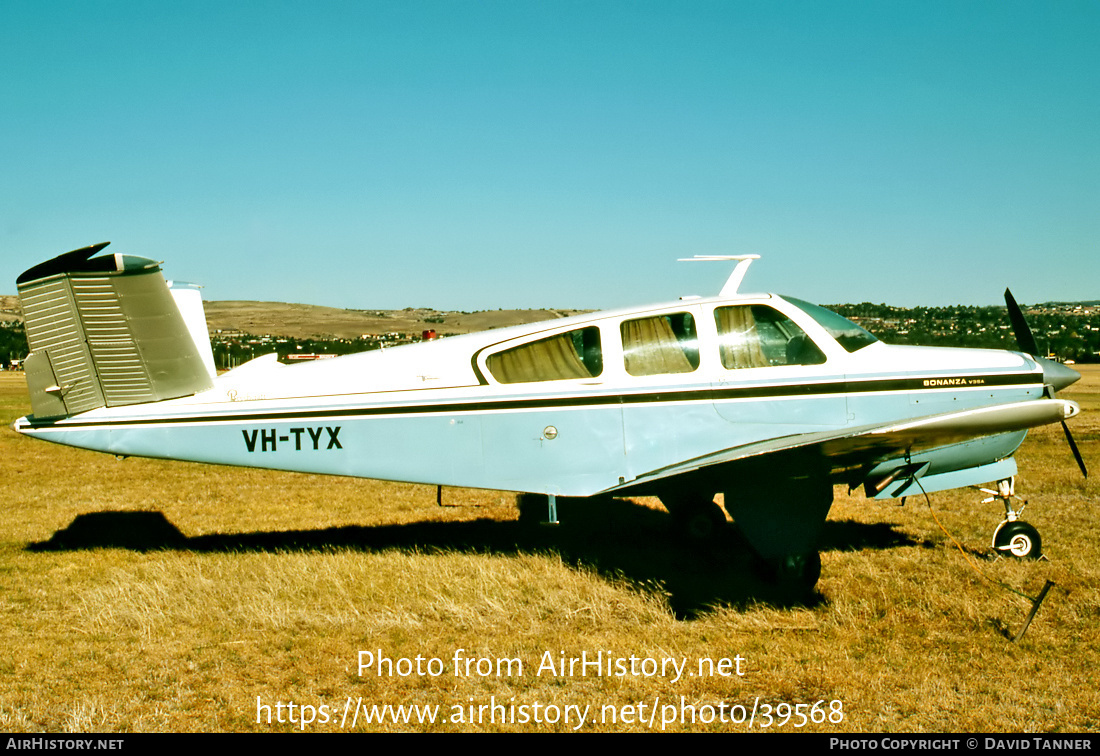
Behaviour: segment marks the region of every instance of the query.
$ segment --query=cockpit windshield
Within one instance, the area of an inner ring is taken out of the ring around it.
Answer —
[[[784,296],[785,300],[795,305],[816,321],[820,325],[849,353],[855,352],[869,345],[878,341],[877,337],[861,327],[840,315],[819,306],[792,297]]]

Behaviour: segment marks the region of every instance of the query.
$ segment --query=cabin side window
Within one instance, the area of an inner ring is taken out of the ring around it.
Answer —
[[[773,308],[762,305],[740,305],[716,308],[714,314],[719,337],[719,348],[722,365],[728,369],[736,369],[796,365],[816,365],[826,362],[825,356],[803,330],[787,317]]]
[[[560,334],[506,350],[488,357],[486,363],[488,370],[497,381],[504,384],[590,378],[600,375],[603,369],[600,336],[598,327],[589,327]]]
[[[625,321],[620,326],[626,372],[632,376],[641,376],[692,372],[699,367],[699,353],[696,327],[693,316],[689,313],[674,313]]]

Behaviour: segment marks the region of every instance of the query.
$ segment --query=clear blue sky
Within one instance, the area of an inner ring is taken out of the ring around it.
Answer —
[[[692,254],[761,253],[744,288],[786,292],[819,302],[870,301],[898,304],[996,304],[1007,284],[1021,301],[1100,299],[1100,4],[1096,0],[927,2],[547,1],[129,2],[0,0],[0,293],[12,293],[21,270],[64,251],[109,239],[113,250],[164,259],[167,276],[204,284],[206,299],[267,299],[364,308],[611,307],[717,292],[729,266],[675,263]]]

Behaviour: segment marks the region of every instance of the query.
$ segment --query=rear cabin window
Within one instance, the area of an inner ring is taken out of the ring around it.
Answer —
[[[626,372],[632,376],[641,376],[692,372],[699,367],[699,354],[696,327],[693,316],[689,313],[675,313],[625,321],[620,326]]]
[[[763,305],[739,305],[715,308],[714,314],[719,337],[719,349],[722,365],[728,369],[736,369],[796,365],[813,365],[825,363],[826,357],[799,326],[777,310]]]
[[[591,378],[602,374],[602,354],[599,329],[594,326],[560,334],[506,350],[488,357],[486,363],[488,370],[497,381],[504,384]]]

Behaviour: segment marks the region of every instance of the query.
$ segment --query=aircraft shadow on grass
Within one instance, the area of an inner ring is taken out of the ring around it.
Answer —
[[[715,606],[765,602],[776,606],[817,605],[825,601],[821,594],[792,595],[773,583],[734,524],[728,526],[704,543],[677,535],[670,515],[623,499],[610,499],[598,506],[565,498],[558,500],[559,527],[548,527],[537,524],[545,506],[526,509],[521,498],[519,520],[505,521],[487,519],[364,526],[347,526],[310,530],[266,531],[187,537],[159,511],[106,511],[81,514],[46,541],[30,544],[27,550],[56,552],[118,547],[136,551],[179,550],[203,553],[353,550],[450,551],[507,556],[550,552],[560,555],[566,564],[591,569],[608,579],[628,581],[643,590],[664,592],[676,616],[686,620],[707,612]],[[822,551],[929,547],[931,542],[914,540],[888,523],[865,524],[852,521],[827,521],[821,540]]]
[[[33,551],[64,551],[103,548],[120,548],[144,551],[168,549],[201,552],[247,551],[396,550],[439,550],[503,556],[552,552],[574,567],[592,569],[605,578],[638,584],[641,590],[664,592],[675,615],[686,621],[718,605],[739,605],[761,601],[781,606],[821,604],[822,594],[789,595],[772,582],[735,526],[731,525],[703,543],[685,538],[668,538],[673,526],[670,515],[617,497],[597,507],[562,498],[559,502],[560,527],[540,527],[537,514],[526,512],[521,500],[519,521],[484,519],[461,522],[427,522],[393,525],[348,526],[303,530],[186,536],[160,512],[98,512],[82,514],[47,540],[26,547]],[[865,524],[848,521],[826,523],[822,541],[823,550],[883,549],[929,545],[905,535],[888,523]],[[545,512],[537,505],[529,510]]]

